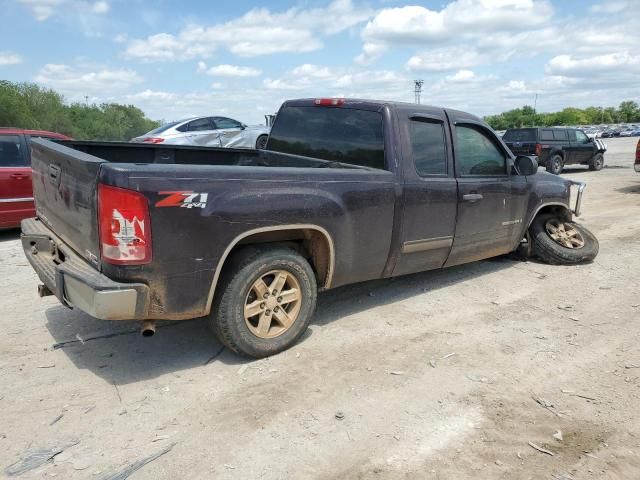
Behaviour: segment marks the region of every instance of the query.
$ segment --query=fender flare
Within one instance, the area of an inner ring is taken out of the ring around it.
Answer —
[[[322,288],[326,289],[330,288],[334,272],[335,264],[335,249],[333,239],[327,230],[319,225],[311,224],[290,224],[288,225],[281,225],[257,228],[246,231],[236,236],[228,245],[217,263],[207,300],[204,314],[206,315],[210,313],[216,288],[219,281],[222,270],[227,259],[232,250],[238,245],[240,241],[255,234],[275,231],[298,230],[314,230],[320,233],[326,239],[329,249],[329,263],[326,278]]]
[[[559,202],[548,202],[539,205],[534,212],[530,217],[527,222],[526,228],[525,229],[525,233],[529,229],[534,220],[537,216],[541,210],[547,207],[559,207],[567,213],[569,219],[573,219],[573,213],[570,207],[563,203]]]

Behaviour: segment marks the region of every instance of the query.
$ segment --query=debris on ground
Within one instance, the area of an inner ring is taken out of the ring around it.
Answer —
[[[546,449],[530,441],[528,443],[531,447],[540,452],[552,456],[556,455],[555,454],[549,450]]]
[[[392,375],[403,375],[406,373],[403,371],[390,371],[389,373]]]
[[[162,456],[172,450],[172,449],[176,444],[175,442],[164,449],[159,451],[154,454],[148,456],[132,463],[120,471],[102,478],[102,480],[125,480],[132,474],[144,466]]]
[[[339,411],[335,413],[335,418],[339,420],[343,420],[344,418],[344,413],[341,411]]]
[[[52,460],[67,449],[78,444],[80,440],[73,440],[65,444],[48,448],[31,450],[24,452],[21,459],[13,464],[5,468],[5,473],[9,476],[17,476],[39,467]]]
[[[558,430],[553,434],[553,438],[559,441],[563,441],[563,436],[561,431],[559,430]]]

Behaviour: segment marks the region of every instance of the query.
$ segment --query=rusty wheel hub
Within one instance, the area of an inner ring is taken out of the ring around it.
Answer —
[[[274,338],[286,332],[297,319],[300,311],[302,296],[299,283],[293,274],[285,270],[274,270],[261,275],[252,285],[245,300],[244,313],[245,322],[250,331],[257,337],[267,339]]]
[[[546,232],[555,242],[564,247],[572,249],[578,249],[584,247],[585,243],[584,239],[578,230],[571,225],[556,219],[550,219],[545,225]]]

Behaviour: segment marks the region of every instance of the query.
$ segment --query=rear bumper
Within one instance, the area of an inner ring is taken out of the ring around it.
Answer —
[[[149,293],[147,285],[138,283],[121,283],[113,281],[99,272],[71,249],[46,226],[35,217],[21,221],[22,232],[21,239],[25,255],[43,283],[59,300],[64,305],[70,308],[77,308],[96,318],[110,320],[145,319],[147,314]]]
[[[635,163],[634,166],[635,173],[636,172],[640,173],[640,163]]]

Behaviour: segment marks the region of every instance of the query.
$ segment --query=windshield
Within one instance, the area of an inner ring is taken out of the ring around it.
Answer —
[[[521,142],[536,141],[536,129],[532,128],[525,129],[511,129],[507,130],[502,139],[506,142]]]
[[[162,133],[172,127],[184,122],[184,120],[179,120],[181,121],[176,121],[165,124],[151,131],[144,135],[156,135]]]

